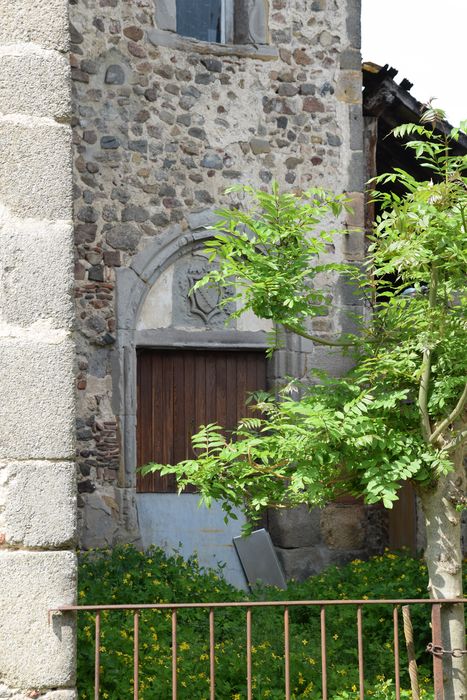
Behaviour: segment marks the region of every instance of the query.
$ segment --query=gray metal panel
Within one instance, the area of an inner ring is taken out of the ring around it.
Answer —
[[[286,587],[286,582],[284,574],[276,553],[270,536],[265,528],[253,532],[251,535],[244,537],[236,537],[232,539],[244,571],[248,584],[251,588],[259,583],[285,589]]]

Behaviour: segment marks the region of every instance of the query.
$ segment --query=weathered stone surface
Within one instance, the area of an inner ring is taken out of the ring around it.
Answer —
[[[320,572],[332,563],[332,558],[328,548],[321,546],[314,546],[310,547],[303,547],[292,549],[275,548],[287,579],[291,579],[301,581]]]
[[[131,224],[126,223],[124,224],[118,224],[114,226],[107,232],[106,239],[108,244],[114,248],[122,250],[136,250],[141,234],[141,233],[137,227]]]
[[[71,686],[75,676],[74,649],[75,622],[72,615],[57,615],[53,617],[52,624],[48,625],[48,610],[59,606],[75,603],[76,579],[76,558],[73,552],[40,552],[0,551],[0,607],[2,611],[2,624],[0,628],[0,647],[2,651],[2,681],[12,687],[31,688],[57,688]]]
[[[352,104],[361,104],[362,79],[361,70],[341,70],[338,78],[336,90],[336,98],[340,101]]]
[[[39,224],[14,220],[0,221],[0,318],[7,323],[26,327],[42,319],[56,328],[71,327],[73,316],[72,292],[73,234],[71,226],[63,224]]]
[[[272,152],[271,145],[268,140],[258,138],[254,138],[250,140],[250,146],[252,151],[255,155]]]
[[[310,510],[304,505],[291,509],[269,509],[267,517],[267,526],[274,544],[278,547],[287,548],[307,547],[315,545],[319,543],[321,538],[320,529],[320,513],[318,509]]]
[[[4,536],[6,545],[23,545],[27,547],[58,548],[73,544],[76,532],[76,470],[74,462],[64,462],[21,461],[9,463],[0,463],[0,531]]]
[[[158,29],[163,30],[176,31],[176,5],[175,0],[159,0],[155,5],[155,18]]]
[[[70,118],[71,108],[69,84],[69,64],[65,57],[56,52],[41,50],[32,51],[29,47],[13,47],[9,50],[13,53],[5,54],[9,47],[3,47],[0,53],[0,114],[15,113],[33,114],[37,116],[48,116],[59,119]]]
[[[116,64],[111,64],[107,69],[105,75],[105,84],[123,85],[125,81],[125,73],[123,69],[120,65]]]
[[[46,325],[39,322],[33,334],[16,337],[4,336],[0,345],[0,366],[2,370],[2,380],[0,384],[0,454],[3,459],[60,459],[72,457],[74,452],[74,437],[72,419],[74,413],[73,368],[73,343],[58,331],[53,335]]]
[[[0,199],[16,216],[46,219],[71,219],[71,133],[68,126],[38,121],[33,117],[25,116],[20,116],[0,118],[0,151],[2,155],[0,162]]]
[[[29,0],[0,0],[0,16],[2,20],[0,24],[0,44],[24,43],[31,42],[47,48],[57,49],[64,52],[68,50],[68,0],[47,0],[47,2],[33,3]]]
[[[332,549],[351,550],[363,549],[366,535],[366,517],[364,505],[354,504],[340,504],[336,503],[326,506],[321,513],[321,527],[324,542]]]

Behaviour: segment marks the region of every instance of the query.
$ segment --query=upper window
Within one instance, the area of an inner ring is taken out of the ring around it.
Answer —
[[[207,42],[225,44],[268,44],[268,0],[155,0],[156,22],[158,29],[171,31],[183,36]]]
[[[231,43],[233,39],[232,31],[233,25],[233,11],[232,0],[176,0],[176,30],[178,34],[213,43]]]

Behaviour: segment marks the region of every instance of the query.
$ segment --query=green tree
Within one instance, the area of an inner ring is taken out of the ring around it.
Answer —
[[[322,505],[344,492],[363,497],[368,504],[380,501],[390,509],[402,484],[409,479],[415,486],[423,508],[427,537],[426,557],[431,597],[454,598],[462,596],[461,510],[465,503],[464,449],[467,436],[466,401],[467,340],[465,279],[467,263],[467,157],[454,157],[449,145],[458,138],[458,129],[443,137],[435,128],[439,113],[430,109],[419,124],[404,125],[395,130],[396,136],[412,139],[406,143],[431,179],[419,181],[401,169],[376,178],[374,197],[380,209],[370,241],[367,263],[363,266],[333,263],[327,250],[335,237],[348,235],[348,230],[329,230],[330,217],[337,221],[348,205],[345,198],[314,188],[300,194],[281,193],[275,184],[270,194],[247,187],[240,188],[249,196],[249,206],[221,210],[217,231],[208,247],[215,267],[199,284],[215,284],[236,291],[229,300],[236,302],[238,315],[249,309],[259,317],[273,320],[277,329],[271,340],[271,353],[280,342],[284,329],[331,348],[340,348],[353,357],[353,368],[345,377],[334,378],[312,369],[302,382],[292,381],[273,395],[257,395],[258,417],[246,419],[227,437],[219,425],[203,426],[193,438],[196,458],[161,468],[164,473],[176,471],[180,486],[196,484],[205,503],[220,498],[228,515],[234,505],[243,509],[252,521],[267,506]],[[336,339],[313,331],[313,318],[332,312],[333,301],[319,283],[322,275],[341,275],[363,301],[362,313],[353,317],[356,332]],[[463,605],[448,608],[443,615],[443,637],[446,647],[463,649],[465,640]],[[467,698],[464,657],[446,662],[446,700]],[[146,470],[161,469],[153,463]]]

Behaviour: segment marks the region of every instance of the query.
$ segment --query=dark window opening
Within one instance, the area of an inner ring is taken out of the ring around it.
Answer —
[[[177,0],[176,5],[176,25],[178,34],[208,42],[225,43],[226,3],[221,0]]]

